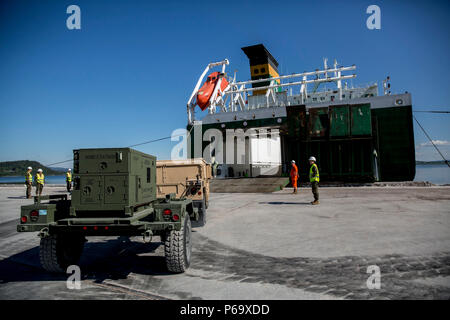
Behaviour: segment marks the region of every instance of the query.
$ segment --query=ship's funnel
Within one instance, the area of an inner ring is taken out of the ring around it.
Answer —
[[[277,77],[279,76],[278,69],[278,63],[269,51],[265,48],[263,44],[256,44],[258,45],[249,46],[241,48],[247,56],[250,64],[251,80],[257,80],[261,79]],[[252,84],[253,88],[266,86],[270,85],[270,81],[265,82],[261,82]],[[254,95],[258,95],[265,94],[267,90],[256,90],[252,92]],[[277,80],[276,82],[278,83],[281,81]]]

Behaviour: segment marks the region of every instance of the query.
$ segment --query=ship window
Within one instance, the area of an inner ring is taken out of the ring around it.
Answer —
[[[150,183],[151,181],[151,168],[147,168],[147,183]]]
[[[314,101],[317,101],[317,98],[315,97],[314,96],[312,100]]]
[[[258,74],[259,73],[259,69],[255,68],[254,70],[254,74]]]
[[[261,68],[261,73],[265,73],[265,71],[266,73],[265,68]]]

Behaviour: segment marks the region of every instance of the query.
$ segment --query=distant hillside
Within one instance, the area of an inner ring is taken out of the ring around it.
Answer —
[[[36,161],[24,160],[19,161],[14,161],[0,162],[0,176],[20,176],[24,175],[26,171],[29,166],[33,168],[33,177],[37,171],[40,167],[43,171],[44,175],[62,175],[63,172],[49,168]]]

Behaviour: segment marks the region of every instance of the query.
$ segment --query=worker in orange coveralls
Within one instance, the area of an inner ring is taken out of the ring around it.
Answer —
[[[298,169],[296,165],[294,160],[292,160],[291,163],[292,165],[290,173],[291,182],[294,189],[293,193],[296,194],[297,192],[297,187],[298,173]]]

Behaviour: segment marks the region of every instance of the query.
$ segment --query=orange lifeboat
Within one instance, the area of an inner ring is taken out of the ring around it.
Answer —
[[[224,91],[229,84],[225,77],[223,73],[217,72],[212,72],[207,78],[207,79],[203,85],[198,91],[197,96],[197,103],[203,112],[210,104],[210,99],[218,82],[221,77],[222,79],[220,87],[221,91]]]

